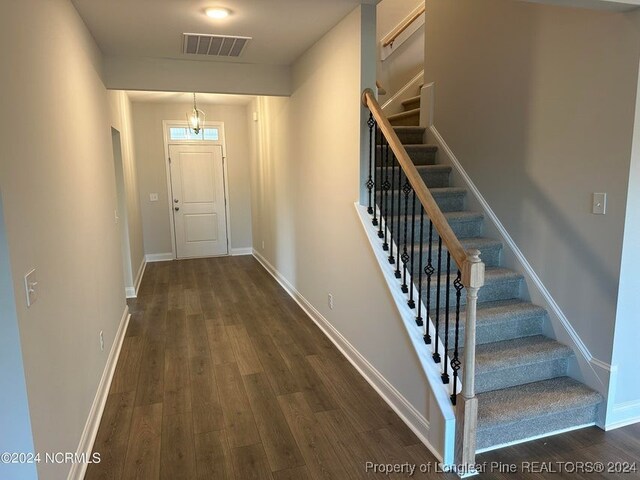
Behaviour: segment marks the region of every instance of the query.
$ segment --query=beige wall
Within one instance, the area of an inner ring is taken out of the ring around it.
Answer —
[[[427,0],[426,82],[435,82],[435,125],[594,356],[605,363],[611,361],[621,250],[640,50],[640,21],[637,14],[620,14],[557,7],[507,0]],[[606,216],[591,215],[591,193],[608,192],[608,211]]]
[[[172,252],[170,225],[171,219],[168,202],[166,167],[163,134],[163,120],[182,120],[193,105],[173,103],[157,103],[133,102],[133,129],[135,141],[141,211],[142,217],[145,254],[163,254]],[[229,194],[229,203],[231,230],[230,235],[230,249],[250,248],[252,244],[251,219],[251,200],[249,174],[249,133],[247,127],[247,111],[244,106],[200,105],[206,114],[207,121],[224,121],[225,132]],[[158,202],[149,202],[149,193],[159,193]]]
[[[238,62],[218,62],[157,58],[123,57],[105,57],[105,83],[108,89],[135,90],[174,91],[193,91],[205,93],[218,93],[260,95],[289,95],[291,91],[291,72],[289,66],[283,65],[250,64]]]
[[[0,183],[32,426],[36,452],[75,452],[89,414],[114,336],[125,307],[123,275],[118,228],[114,221],[116,200],[108,96],[100,77],[101,55],[71,3],[66,0],[25,0],[18,2],[3,2],[0,17],[0,61],[5,67],[0,113],[0,138],[3,150],[0,160]],[[37,268],[39,299],[31,308],[26,308],[23,277],[31,268]],[[70,464],[40,463],[38,469],[41,479],[66,479]],[[100,352],[98,333],[103,330],[106,348]]]
[[[373,28],[370,37],[361,38],[363,23],[374,18],[370,7],[363,6],[347,16],[294,64],[294,91],[290,98],[260,98],[247,109],[260,111],[259,121],[253,124],[251,136],[257,143],[252,149],[252,189],[254,249],[270,263],[420,412],[433,419],[433,444],[441,450],[442,444],[437,427],[437,406],[433,405],[428,383],[385,283],[354,206],[359,197],[360,175],[361,89],[365,85],[372,86],[375,80],[373,58],[370,65],[363,65],[362,51],[375,50]],[[334,295],[334,309],[328,309],[327,300],[329,292]],[[371,42],[370,48],[363,42]]]

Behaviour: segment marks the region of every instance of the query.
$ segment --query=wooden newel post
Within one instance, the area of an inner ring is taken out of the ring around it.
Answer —
[[[475,464],[477,419],[477,399],[475,395],[475,359],[476,337],[476,313],[479,288],[484,285],[485,264],[480,260],[480,250],[468,250],[467,259],[463,267],[462,280],[465,287],[467,296],[466,309],[463,376],[462,381],[462,392],[458,395],[456,409],[456,435],[455,458],[456,465],[464,465],[469,466]]]

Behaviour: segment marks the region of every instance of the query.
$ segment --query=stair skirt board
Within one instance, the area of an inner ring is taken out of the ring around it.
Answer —
[[[462,166],[460,162],[435,126],[427,127],[428,136],[439,148],[439,164],[447,164],[453,167],[453,174],[458,176],[468,190],[467,201],[477,205],[481,214],[489,220],[489,229],[494,231],[495,235],[503,241],[504,246],[503,251],[509,251],[512,255],[515,266],[523,275],[533,301],[545,308],[558,341],[569,345],[576,354],[573,368],[570,369],[573,374],[578,376],[579,380],[603,395],[603,405],[595,424],[602,428],[605,424],[604,416],[607,409],[606,404],[608,395],[607,388],[613,376],[613,368],[610,364],[595,358],[573,327],[524,255],[481,193]]]
[[[430,432],[437,425],[433,425],[366,359],[287,279],[270,262],[254,249],[253,255],[305,313],[320,329],[370,385],[440,462],[448,465],[453,463],[453,450],[441,452],[431,443]],[[453,446],[455,427],[453,410],[449,404],[450,414],[445,420],[447,444]]]
[[[593,422],[557,430],[551,432],[533,436],[521,439],[484,448],[480,448],[476,450],[476,454],[480,454],[524,443],[540,439],[554,436],[594,426],[596,426],[596,422]]]

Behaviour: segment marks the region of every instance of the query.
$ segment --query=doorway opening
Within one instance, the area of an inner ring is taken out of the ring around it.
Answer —
[[[130,247],[129,230],[124,171],[122,151],[121,133],[117,130],[111,127],[115,178],[117,199],[115,215],[115,220],[118,226],[121,245],[125,293],[127,298],[134,298],[136,295],[133,273]]]

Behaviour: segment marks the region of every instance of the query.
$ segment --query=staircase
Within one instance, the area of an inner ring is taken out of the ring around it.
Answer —
[[[451,167],[437,164],[437,146],[423,144],[425,128],[417,127],[420,115],[420,96],[403,101],[404,112],[390,116],[389,120],[425,183],[465,250],[478,249],[486,266],[484,286],[479,290],[477,310],[475,389],[478,401],[477,449],[481,450],[594,423],[602,400],[601,395],[568,376],[567,367],[575,355],[570,348],[544,335],[542,327],[547,313],[545,309],[530,302],[523,297],[524,278],[521,274],[502,266],[502,242],[483,236],[483,214],[465,210],[466,189],[450,186]],[[409,222],[415,227],[415,217],[405,216],[397,207],[392,214],[402,227]],[[413,272],[419,268],[419,239],[413,246]],[[402,193],[397,185],[388,192],[397,199],[394,205],[399,206]],[[446,300],[446,283],[442,277],[440,299]],[[437,295],[437,282],[432,282],[429,293],[432,299]],[[421,285],[416,284],[426,298],[427,283],[423,276]],[[455,306],[455,292],[451,286],[448,305]],[[464,344],[464,322],[460,322],[460,345]],[[441,308],[439,323],[445,325],[444,308]],[[380,205],[382,193],[379,189],[376,193],[376,204]],[[454,337],[453,325],[449,325],[449,339]],[[432,309],[429,316],[435,322],[436,312]],[[421,265],[427,264],[424,251]],[[427,231],[421,241],[428,242]],[[461,315],[464,319],[464,297]],[[438,240],[435,234],[432,244]],[[440,332],[441,339],[444,334],[443,328]]]

